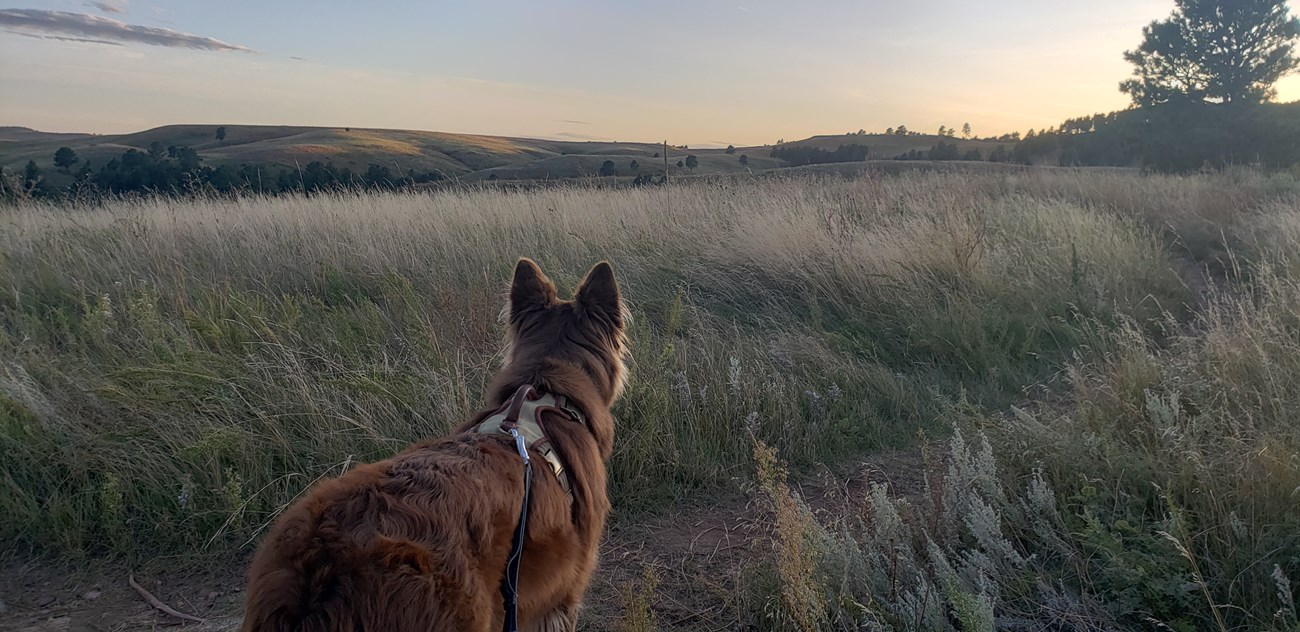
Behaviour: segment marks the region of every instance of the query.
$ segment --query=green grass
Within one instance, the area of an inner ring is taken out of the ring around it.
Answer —
[[[1128,173],[1046,170],[1030,172],[930,172],[854,179],[784,178],[620,190],[574,187],[530,191],[452,190],[431,194],[132,201],[87,208],[23,207],[0,210],[0,466],[0,537],[14,546],[74,556],[150,557],[184,550],[219,556],[250,547],[266,523],[314,481],[450,428],[477,404],[499,358],[501,305],[511,264],[521,254],[537,259],[561,285],[570,289],[594,260],[611,259],[634,314],[632,384],[615,411],[620,424],[610,476],[617,516],[627,521],[685,499],[748,486],[756,438],[799,471],[974,425],[995,439],[1000,493],[981,487],[1017,551],[1046,561],[990,574],[991,584],[951,584],[946,603],[975,622],[985,610],[1024,606],[1010,596],[1039,578],[1085,594],[1116,622],[1150,617],[1195,627],[1206,621],[1164,530],[1192,549],[1213,598],[1260,616],[1275,604],[1264,581],[1275,562],[1289,577],[1298,575],[1288,491],[1300,486],[1292,398],[1294,344],[1296,199],[1295,183],[1248,173],[1193,178],[1143,177]],[[1049,557],[1013,505],[1035,466],[1053,495],[1065,548]],[[840,589],[835,607],[809,609],[803,597],[759,603],[756,613],[798,604],[789,621],[869,621],[843,607],[885,597],[865,583]],[[952,538],[939,543],[954,560],[984,546],[958,517],[979,507],[967,496],[948,510],[930,509]],[[800,545],[822,574],[832,561],[875,555],[871,543],[849,534],[831,554]],[[803,523],[794,505],[780,500],[784,539]],[[1112,596],[1159,580],[1184,592]],[[1226,539],[1223,524],[1243,524],[1250,542]],[[794,560],[799,581],[825,580]],[[777,479],[764,479],[767,495],[779,499]],[[1201,270],[1224,285],[1212,292]]]

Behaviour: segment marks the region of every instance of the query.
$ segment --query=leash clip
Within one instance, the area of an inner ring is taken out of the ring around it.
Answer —
[[[509,432],[514,439],[518,453],[524,461],[526,467],[531,464],[524,437],[515,428],[511,428]]]

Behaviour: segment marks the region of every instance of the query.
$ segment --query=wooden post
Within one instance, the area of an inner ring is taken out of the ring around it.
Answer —
[[[666,140],[663,143],[663,157],[665,170],[664,179],[666,184],[668,180],[669,169],[668,148],[668,144]]]

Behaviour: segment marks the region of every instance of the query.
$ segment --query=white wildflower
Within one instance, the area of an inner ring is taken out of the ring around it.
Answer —
[[[1289,619],[1293,621],[1297,619],[1297,611],[1293,596],[1291,584],[1288,578],[1283,572],[1280,565],[1275,564],[1272,576],[1274,580],[1278,596],[1279,602],[1282,605],[1274,616],[1285,621]]]
[[[729,359],[728,382],[729,391],[733,399],[739,399],[741,392],[741,383],[740,379],[741,367],[739,359],[733,356]]]

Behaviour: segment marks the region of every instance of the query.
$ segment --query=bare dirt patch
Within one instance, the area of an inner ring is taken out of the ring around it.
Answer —
[[[243,596],[242,565],[189,567],[182,561],[171,563],[159,561],[152,564],[157,570],[135,571],[136,582],[175,610],[206,620],[202,624],[178,620],[151,607],[128,583],[129,568],[112,562],[81,564],[27,560],[5,564],[0,576],[0,629],[18,632],[46,632],[154,630],[182,626],[189,631],[210,632],[233,630],[238,625]]]
[[[766,558],[770,549],[768,516],[752,499],[740,495],[671,511],[644,524],[612,526],[603,542],[602,562],[589,594],[583,630],[618,630],[631,596],[643,588],[647,569],[658,577],[658,586],[649,603],[660,630],[731,631],[750,615],[739,611],[742,574]],[[925,492],[923,452],[917,448],[875,455],[869,459],[822,470],[794,481],[794,487],[823,522],[831,522],[854,514],[873,483],[887,483],[891,494],[918,500]]]

